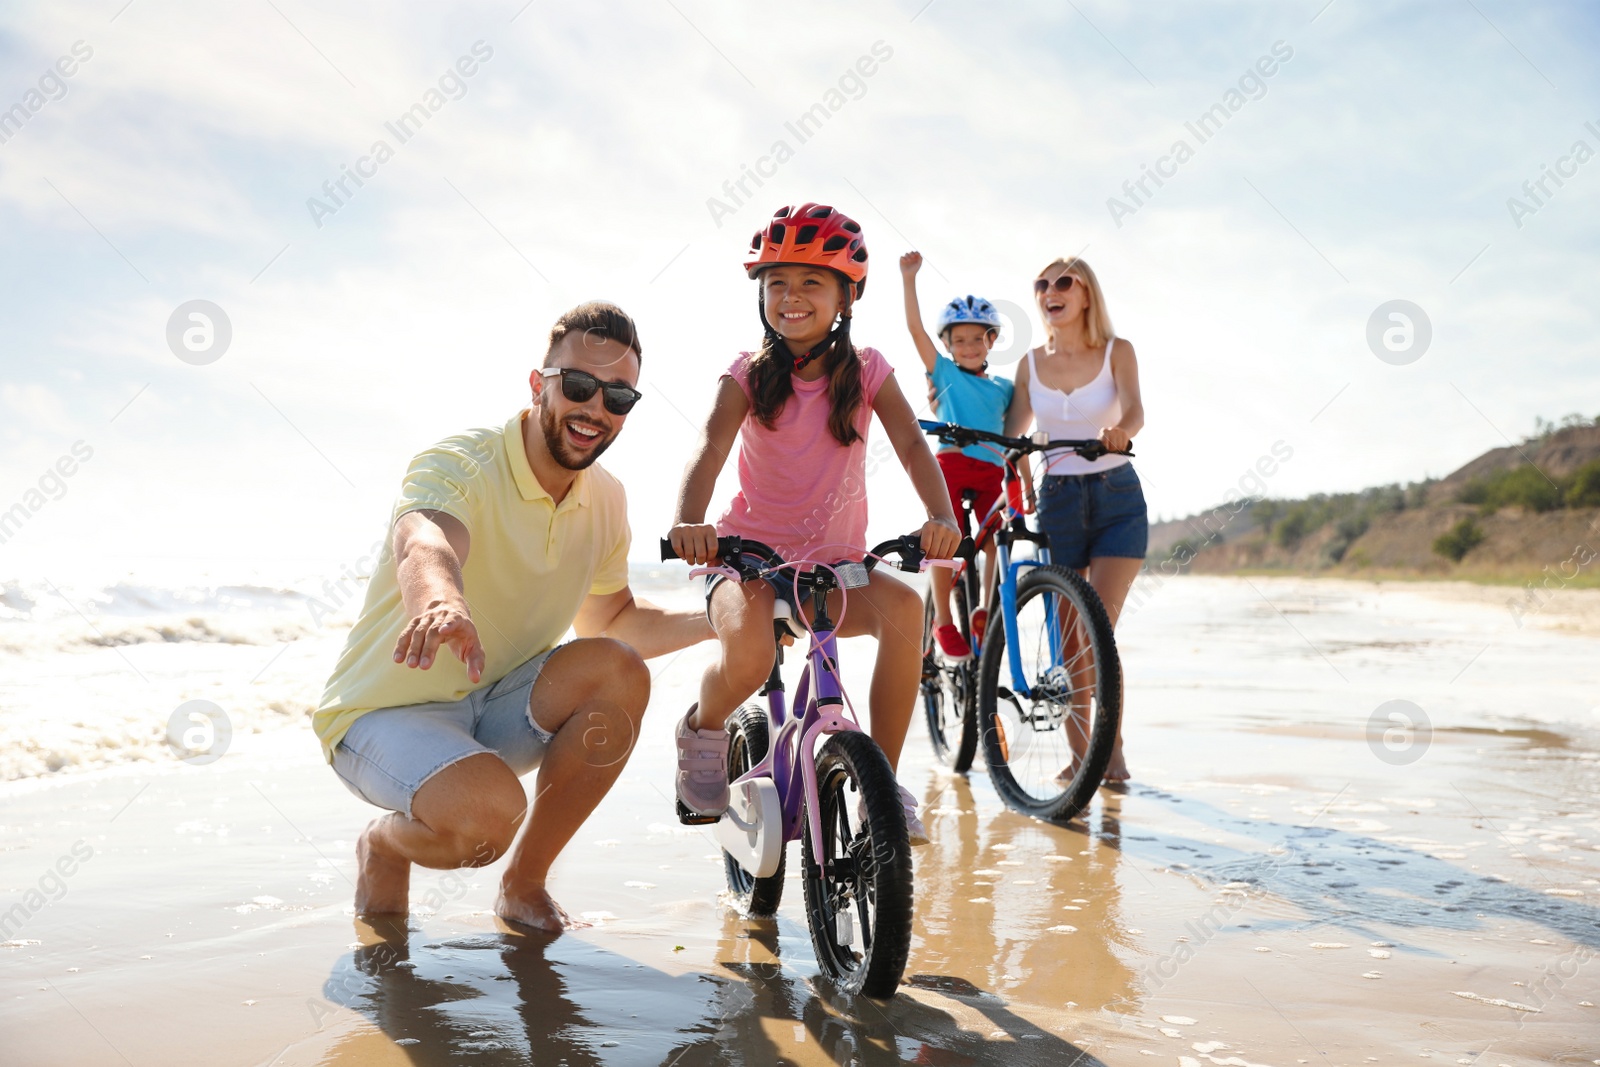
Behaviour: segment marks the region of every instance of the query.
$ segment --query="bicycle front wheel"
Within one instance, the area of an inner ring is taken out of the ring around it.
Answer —
[[[925,621],[923,643],[922,676],[920,686],[930,740],[936,756],[943,765],[958,773],[965,773],[970,769],[976,750],[976,721],[975,708],[976,670],[972,663],[944,664],[937,654],[933,634],[934,628],[933,595],[931,589],[925,596]],[[952,610],[965,637],[971,638],[965,585],[957,582],[952,589]]]
[[[978,708],[979,727],[990,777],[1005,802],[1017,811],[1043,819],[1066,821],[1085,811],[1102,780],[1114,745],[1120,714],[1122,679],[1112,628],[1097,593],[1077,572],[1058,566],[1033,567],[1019,580],[1016,619],[990,626],[980,668]],[[1030,692],[1016,692],[1007,649],[1014,644],[1020,655],[1022,680]]]
[[[803,834],[804,890],[807,920],[820,968],[846,992],[882,999],[894,995],[908,958],[912,926],[912,865],[904,815],[894,774],[880,748],[864,733],[851,731],[831,735],[817,754],[817,794],[823,853],[815,856],[809,827]]]

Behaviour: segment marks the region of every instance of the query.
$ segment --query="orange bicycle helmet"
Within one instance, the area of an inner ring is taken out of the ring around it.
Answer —
[[[756,278],[763,269],[780,264],[799,264],[829,268],[844,276],[851,285],[853,298],[859,299],[863,293],[868,269],[868,254],[859,224],[833,207],[809,202],[798,206],[789,205],[778,209],[769,223],[754,235],[744,261],[749,277]]]

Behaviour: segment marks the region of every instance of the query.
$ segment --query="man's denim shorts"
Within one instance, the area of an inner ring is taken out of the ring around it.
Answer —
[[[1148,514],[1141,483],[1131,464],[1122,464],[1104,471],[1081,475],[1045,476],[1038,499],[1039,527],[1047,537],[1053,563],[1081,570],[1089,566],[1092,558],[1111,557],[1144,559],[1148,544]]]
[[[553,735],[533,722],[528,701],[543,665],[560,646],[525,661],[494,684],[480,688],[457,701],[424,703],[371,711],[357,718],[334,750],[333,769],[351,792],[371,804],[411,816],[414,795],[429,778],[466,757],[489,751],[499,756],[520,778],[538,766]]]

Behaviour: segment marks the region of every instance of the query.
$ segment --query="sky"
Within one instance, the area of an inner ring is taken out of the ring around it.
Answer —
[[[999,371],[1041,340],[1030,280],[1054,256],[1080,253],[1100,274],[1115,327],[1136,349],[1148,418],[1134,445],[1153,519],[1217,504],[1273,448],[1292,454],[1266,481],[1269,496],[1295,496],[1440,475],[1569,411],[1599,416],[1600,15],[1592,4],[1473,0],[1186,4],[903,2],[770,6],[685,0],[611,4],[99,1],[8,5],[0,30],[0,505],[28,512],[0,544],[0,574],[268,564],[333,569],[378,539],[409,456],[463,427],[502,424],[523,402],[552,320],[580,300],[611,299],[637,318],[644,348],[643,399],[603,463],[627,485],[638,560],[671,522],[677,484],[721,370],[761,337],[742,249],[779,204],[831,203],[862,222],[873,264],[853,335],[887,354],[903,389],[920,405],[925,387],[904,325],[896,258],[920,249],[924,310],[971,291],[1009,309]],[[893,463],[878,465],[869,489],[874,537],[916,528],[923,516],[905,474]],[[220,307],[232,336],[195,355],[180,339],[191,300]],[[730,463],[716,499],[734,490]]]

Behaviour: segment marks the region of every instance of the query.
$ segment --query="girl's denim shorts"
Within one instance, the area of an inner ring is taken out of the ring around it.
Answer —
[[[1053,563],[1080,570],[1087,567],[1095,557],[1145,558],[1148,546],[1148,514],[1141,483],[1131,464],[1122,464],[1107,470],[1083,475],[1052,475],[1044,477],[1038,503],[1040,529],[1047,537]]]

